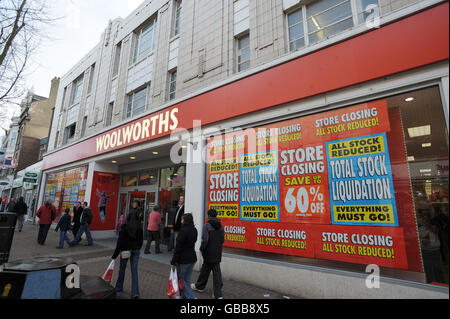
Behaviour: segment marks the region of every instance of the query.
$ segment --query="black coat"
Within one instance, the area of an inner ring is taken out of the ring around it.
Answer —
[[[73,211],[73,217],[74,227],[78,227],[81,225],[80,220],[81,214],[83,210],[84,209],[80,206],[78,209],[76,206],[74,206]]]
[[[173,257],[171,261],[171,265],[184,264],[192,264],[196,262],[197,258],[195,250],[195,244],[197,240],[198,233],[194,225],[189,225],[187,226],[183,226],[177,238],[175,251],[174,252]]]
[[[143,232],[141,228],[136,234],[136,237],[133,238],[129,236],[127,225],[126,223],[121,226],[121,229],[119,233],[119,237],[116,246],[116,248],[112,257],[112,259],[116,259],[120,253],[120,252],[130,250],[139,250],[142,248],[143,242]]]
[[[81,225],[90,225],[92,221],[93,216],[91,211],[89,207],[87,207],[83,209],[82,214],[81,221]]]
[[[216,264],[221,262],[222,252],[222,246],[224,242],[224,230],[220,220],[216,218],[211,217],[208,221],[203,227],[202,234],[202,241],[200,249],[202,253],[205,262],[211,264]]]
[[[60,219],[55,229],[55,231],[58,231],[59,228],[62,232],[70,230],[71,226],[71,218],[69,214],[64,214]]]
[[[17,202],[14,206],[13,210],[16,215],[26,215],[28,210],[28,208],[25,202]]]
[[[176,231],[180,231],[181,229],[182,224],[181,223],[182,216],[184,215],[184,204],[181,208],[181,210],[179,206],[175,208],[175,214],[173,218],[175,219],[176,217],[176,220],[174,220],[174,224],[173,230]],[[178,211],[179,210],[178,216],[176,215]]]

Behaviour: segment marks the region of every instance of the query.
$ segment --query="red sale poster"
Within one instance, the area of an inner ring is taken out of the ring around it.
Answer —
[[[225,246],[229,247],[303,257],[363,264],[375,264],[389,268],[408,269],[409,265],[406,250],[404,227],[415,223],[414,219],[406,221],[397,217],[395,190],[397,185],[390,167],[391,117],[388,111],[386,99],[375,101],[293,119],[260,127],[248,129],[210,138],[207,143],[208,179],[207,208],[217,210],[225,231]],[[339,181],[339,176],[346,177],[345,184]],[[335,184],[338,188],[330,187],[332,179]]]
[[[94,173],[90,205],[93,216],[93,220],[91,226],[91,230],[111,230],[115,229],[116,216],[118,197],[120,182],[120,174],[107,173],[95,171]]]

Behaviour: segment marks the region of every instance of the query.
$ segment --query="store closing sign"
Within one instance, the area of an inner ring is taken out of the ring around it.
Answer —
[[[207,154],[208,164],[208,208],[217,210],[225,228],[225,246],[297,256],[343,261],[354,263],[373,263],[394,268],[407,268],[403,231],[399,227],[386,132],[391,131],[385,99],[281,122],[241,132],[236,132],[208,140]],[[342,242],[332,242],[338,236]],[[330,240],[324,233],[330,233]]]

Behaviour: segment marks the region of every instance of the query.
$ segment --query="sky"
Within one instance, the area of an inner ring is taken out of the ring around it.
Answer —
[[[101,35],[107,26],[108,21],[118,17],[125,18],[145,0],[47,0],[50,10],[51,16],[59,18],[46,28],[45,32],[46,36],[43,40],[40,48],[33,57],[33,61],[28,71],[29,74],[26,79],[27,89],[33,89],[35,94],[48,97],[50,89],[51,79],[55,77],[62,77],[74,65],[84,57],[100,40]],[[11,116],[19,114],[19,107],[10,110]],[[2,127],[8,128],[10,123],[0,123]],[[0,129],[0,136],[4,135],[4,131]]]

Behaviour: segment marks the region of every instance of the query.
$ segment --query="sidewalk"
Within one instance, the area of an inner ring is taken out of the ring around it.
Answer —
[[[94,246],[85,247],[85,240],[73,248],[68,248],[66,243],[65,249],[56,249],[60,235],[51,228],[44,247],[37,244],[38,225],[33,225],[28,222],[20,233],[16,230],[10,254],[10,261],[41,256],[54,257],[72,257],[80,267],[81,275],[101,276],[108,266],[115,247],[115,238],[111,239],[94,241]],[[154,243],[152,243],[151,255],[144,255],[142,249],[138,267],[139,271],[139,286],[142,299],[167,299],[166,292],[170,270],[170,261],[172,254],[167,252],[166,246],[161,246],[163,254],[154,255]],[[226,279],[226,274],[223,274],[224,278],[223,294],[225,299],[284,299],[285,294]],[[129,265],[125,276],[124,291],[117,297],[122,298],[128,298],[131,290],[131,273]],[[212,274],[205,292],[201,293],[193,292],[200,299],[212,299]],[[192,278],[194,282],[198,277],[198,272],[194,271]],[[115,284],[118,274],[115,270],[112,283]],[[118,269],[119,258],[116,262],[116,270]],[[292,299],[297,299],[298,297],[287,295]]]

